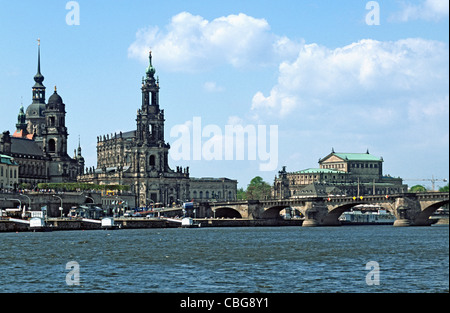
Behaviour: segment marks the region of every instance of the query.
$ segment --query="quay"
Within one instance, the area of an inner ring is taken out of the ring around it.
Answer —
[[[280,220],[257,220],[243,219],[221,218],[198,218],[194,220],[195,224],[200,224],[200,227],[248,227],[271,226],[302,226],[303,219]],[[119,229],[135,229],[158,228],[181,228],[181,219],[177,220],[172,218],[153,218],[121,217],[119,218],[114,218],[114,228]],[[45,231],[52,231],[88,230],[98,230],[112,228],[102,226],[101,220],[83,219],[55,218],[48,218],[45,223]],[[25,220],[20,221],[17,219],[2,219],[0,222],[0,232],[21,232],[36,231],[41,229],[30,227],[29,221]]]
[[[46,231],[92,230],[111,229],[137,229],[160,228],[182,228],[181,219],[167,218],[158,218],[120,217],[114,219],[114,227],[104,227],[101,220],[83,219],[53,218],[46,219],[45,228]],[[194,224],[201,228],[208,227],[272,227],[295,226],[302,226],[304,219],[254,219],[232,218],[192,218]],[[0,222],[0,233],[5,232],[21,232],[40,231],[39,229],[31,227],[29,221],[25,220],[11,219],[2,219]],[[433,217],[432,225],[449,225],[449,215],[441,217]],[[372,223],[348,223],[347,226],[362,225],[377,225]]]

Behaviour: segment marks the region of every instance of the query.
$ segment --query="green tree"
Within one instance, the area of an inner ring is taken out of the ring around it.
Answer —
[[[237,200],[246,200],[247,198],[246,191],[242,187],[237,190]]]
[[[259,176],[255,176],[251,181],[247,188],[246,192],[246,196],[248,200],[263,200],[271,197],[271,186],[263,180],[264,179]]]
[[[439,188],[439,192],[449,192],[449,184],[446,185],[446,186]]]
[[[420,185],[414,185],[416,186],[412,186],[409,190],[409,192],[416,193],[422,192],[426,192],[427,190],[424,186]]]

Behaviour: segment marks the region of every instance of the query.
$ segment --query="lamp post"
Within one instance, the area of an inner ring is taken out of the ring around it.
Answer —
[[[61,219],[63,216],[63,199],[61,197],[54,195],[51,196],[58,198],[59,200],[60,198],[61,204],[61,205],[59,209],[61,212]]]

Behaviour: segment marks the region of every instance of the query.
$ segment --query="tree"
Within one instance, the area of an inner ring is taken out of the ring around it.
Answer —
[[[427,191],[425,187],[421,185],[414,185],[416,186],[412,186],[409,190],[409,192],[416,193],[422,192],[426,192]]]
[[[446,186],[439,188],[439,192],[449,192],[449,184],[446,185]]]
[[[264,179],[259,176],[255,176],[251,181],[247,188],[246,195],[247,199],[250,200],[263,200],[271,197],[271,186],[263,180]]]
[[[237,190],[237,200],[246,200],[247,198],[246,192],[242,187]]]

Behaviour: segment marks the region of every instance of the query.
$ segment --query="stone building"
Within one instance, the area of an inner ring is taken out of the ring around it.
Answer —
[[[383,175],[383,158],[371,155],[368,150],[366,153],[335,153],[334,149],[330,154],[319,160],[319,168],[309,168],[304,170],[293,172],[287,172],[285,167],[279,172],[279,176],[275,178],[273,188],[273,196],[278,199],[319,195],[324,196],[332,194],[337,195],[357,196],[401,193],[407,191],[407,187],[401,178],[394,178],[389,175]]]
[[[20,108],[16,130],[12,136],[9,131],[5,131],[0,137],[0,153],[14,157],[19,166],[19,184],[26,184],[32,188],[42,182],[75,182],[78,175],[84,171],[84,159],[81,154],[81,145],[73,158],[68,155],[67,150],[68,131],[65,122],[66,114],[65,105],[55,86],[54,92],[49,98],[47,104],[45,98],[46,87],[43,85],[44,77],[41,73],[40,60],[40,43],[38,49],[38,59],[37,72],[34,78],[35,83],[32,89],[32,102],[24,113],[24,107]]]
[[[19,174],[19,164],[10,156],[0,154],[0,190],[12,190],[16,188],[18,184],[19,178],[18,180]]]
[[[160,203],[164,205],[170,205],[188,200],[235,200],[237,191],[237,181],[225,178],[213,179],[190,178],[189,168],[176,167],[176,171],[170,168],[168,161],[170,145],[164,141],[164,110],[160,108],[159,99],[159,79],[155,77],[155,69],[152,64],[152,56],[150,51],[149,58],[149,64],[141,85],[142,100],[141,107],[137,110],[136,125],[136,130],[105,135],[97,137],[97,167],[88,169],[84,174],[79,177],[80,181],[89,182],[97,184],[117,184],[130,186],[130,191],[136,195],[137,205],[144,206],[154,203]]]

